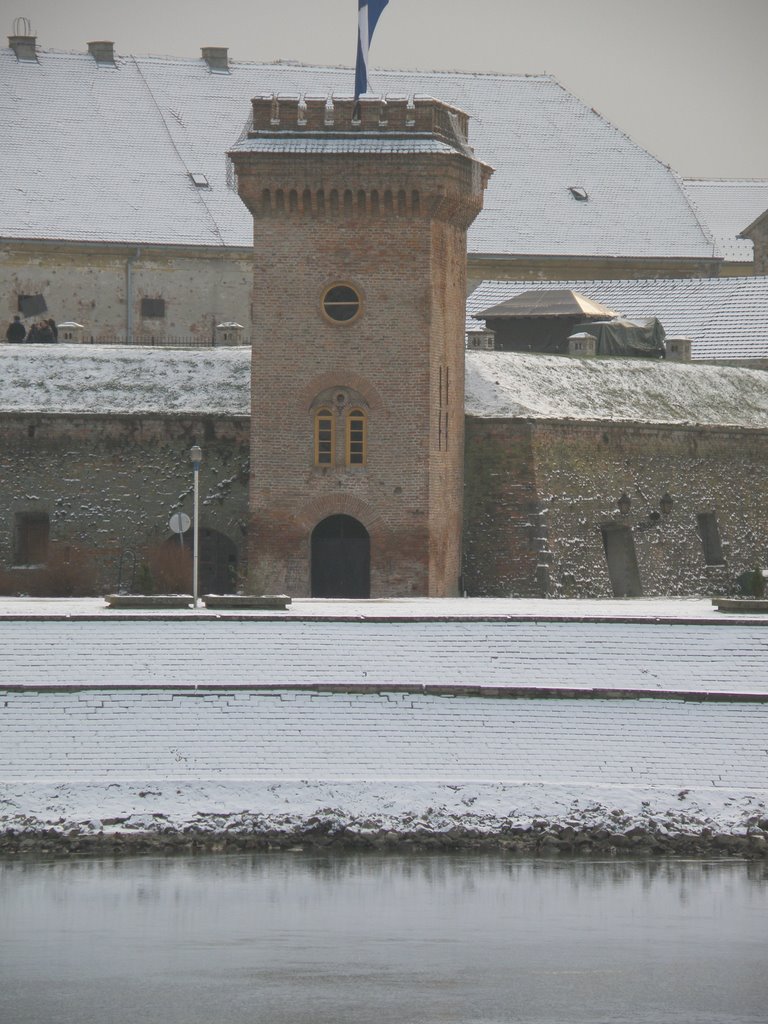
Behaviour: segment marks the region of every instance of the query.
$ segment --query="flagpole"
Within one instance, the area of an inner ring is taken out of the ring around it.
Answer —
[[[357,52],[355,71],[355,86],[353,115],[355,119],[359,118],[360,111],[359,96],[369,91],[368,61],[371,39],[381,14],[390,0],[358,0],[358,29]]]

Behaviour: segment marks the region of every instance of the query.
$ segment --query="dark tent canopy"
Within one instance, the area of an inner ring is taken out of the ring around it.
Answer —
[[[608,321],[586,322],[575,326],[573,333],[587,332],[597,338],[596,352],[600,356],[627,356],[653,358],[665,358],[665,330],[657,318],[652,318],[633,320],[617,318]]]

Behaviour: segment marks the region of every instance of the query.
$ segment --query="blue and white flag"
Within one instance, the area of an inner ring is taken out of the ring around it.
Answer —
[[[380,16],[389,0],[358,0],[359,25],[355,80],[355,101],[361,94],[368,92],[368,59],[370,42]]]

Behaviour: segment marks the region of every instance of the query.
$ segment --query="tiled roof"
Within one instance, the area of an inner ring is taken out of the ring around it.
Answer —
[[[540,282],[484,281],[467,300],[467,330],[477,330],[483,322],[474,319],[472,315],[527,291],[570,288],[606,305],[628,318],[658,317],[668,335],[688,337],[693,340],[692,353],[694,359],[768,359],[768,276],[688,279],[656,279]]]
[[[718,253],[723,259],[733,262],[751,262],[753,258],[753,244],[749,239],[738,239],[737,235],[768,208],[768,179],[685,179],[684,185],[702,219],[707,225],[716,242]]]
[[[633,358],[585,358],[512,352],[469,351],[466,360],[466,413],[487,418],[525,418],[737,426],[768,430],[768,375],[761,370]]]
[[[0,130],[3,140],[0,166],[5,197],[0,209],[0,235],[9,237],[206,246],[251,246],[251,219],[233,188],[234,178],[226,153],[245,135],[252,96],[273,92],[313,94],[349,93],[352,71],[287,64],[231,63],[231,74],[212,74],[203,60],[118,57],[115,66],[97,65],[90,55],[40,51],[38,62],[18,62],[10,49],[0,49]],[[470,140],[479,159],[497,168],[487,191],[485,209],[469,232],[470,253],[708,258],[713,248],[675,174],[547,76],[506,76],[463,73],[375,71],[372,78],[381,93],[433,95],[471,114]],[[189,173],[206,175],[211,188],[196,188]],[[588,200],[576,199],[569,187],[585,190]]]

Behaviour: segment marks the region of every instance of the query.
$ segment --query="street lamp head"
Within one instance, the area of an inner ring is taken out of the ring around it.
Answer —
[[[195,469],[198,469],[202,461],[203,454],[201,448],[195,444],[190,450],[190,459]]]

